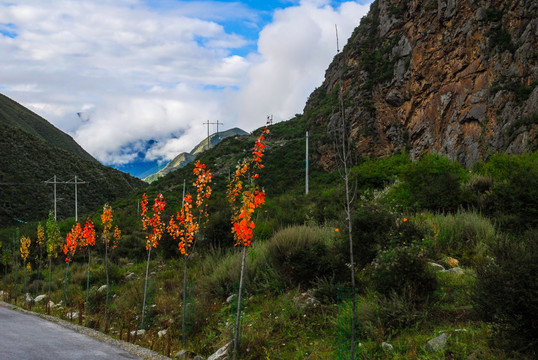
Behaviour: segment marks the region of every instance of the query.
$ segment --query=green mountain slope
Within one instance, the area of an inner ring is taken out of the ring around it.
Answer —
[[[53,145],[82,158],[91,161],[98,162],[69,136],[55,127],[46,120],[28,109],[2,94],[0,94],[0,125],[7,125],[21,129],[48,142]]]
[[[0,227],[11,226],[21,222],[46,219],[49,210],[54,209],[53,196],[53,185],[44,183],[56,175],[58,183],[73,180],[76,175],[78,181],[88,182],[78,185],[78,216],[82,217],[97,210],[107,202],[111,202],[145,186],[144,182],[127,174],[100,164],[92,158],[83,157],[55,146],[23,128],[33,121],[24,122],[19,126],[12,126],[21,117],[14,119],[7,116],[0,127],[0,207]],[[74,184],[57,183],[57,209],[58,219],[75,216],[75,201]],[[15,110],[24,117],[29,116],[24,110],[16,107],[3,111],[4,116]],[[60,139],[65,139],[57,129],[51,130],[45,125],[47,136],[57,135]]]

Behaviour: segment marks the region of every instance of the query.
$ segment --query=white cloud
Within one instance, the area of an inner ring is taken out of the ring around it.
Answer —
[[[334,25],[338,25],[341,39],[346,39],[370,6],[348,1],[335,9],[328,5],[329,1],[302,1],[294,6],[275,11],[272,21],[259,32],[258,52],[243,56],[237,55],[242,48],[248,46],[251,35],[227,31],[224,24],[235,21],[254,31],[261,18],[244,3],[202,1],[186,2],[166,0],[155,1],[129,0],[29,0],[21,4],[0,3],[0,29],[8,27],[15,37],[0,35],[0,89],[7,95],[32,109],[75,138],[88,151],[105,164],[123,164],[133,160],[139,152],[146,151],[148,140],[156,141],[146,153],[147,159],[171,159],[180,152],[188,151],[206,136],[207,130],[202,123],[207,120],[224,122],[224,129],[238,126],[248,131],[263,125],[266,114],[274,114],[275,120],[286,120],[301,111],[310,92],[321,83],[326,68],[336,52]]]

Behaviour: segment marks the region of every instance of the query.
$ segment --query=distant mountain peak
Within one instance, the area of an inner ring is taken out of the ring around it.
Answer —
[[[209,148],[211,148],[223,140],[229,137],[241,135],[248,135],[248,133],[239,128],[235,127],[235,128],[212,134],[203,140],[188,153],[184,152],[179,154],[173,159],[163,168],[157,172],[146,177],[142,180],[151,183],[169,173],[185,166],[195,160],[198,155]]]

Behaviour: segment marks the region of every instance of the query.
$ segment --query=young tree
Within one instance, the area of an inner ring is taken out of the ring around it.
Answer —
[[[192,196],[188,194],[184,197],[181,210],[177,212],[175,218],[172,215],[167,229],[169,234],[175,239],[179,238],[178,246],[181,253],[184,257],[183,295],[182,331],[183,337],[183,342],[185,342],[185,314],[187,286],[187,265],[190,249],[194,247],[196,236],[201,227],[203,227],[208,220],[207,205],[206,201],[210,198],[212,192],[210,185],[212,178],[211,172],[207,170],[205,164],[195,161],[193,172],[196,176],[196,180],[193,184],[197,192],[195,204],[196,211],[193,212]]]
[[[53,211],[49,211],[49,217],[46,223],[47,243],[47,251],[49,267],[48,291],[47,310],[50,310],[49,306],[51,287],[52,265],[52,257],[56,258],[58,255],[58,250],[62,240],[58,226],[56,220],[55,220]]]
[[[86,304],[88,303],[89,293],[90,264],[91,262],[91,247],[95,246],[96,236],[95,227],[91,219],[88,218],[84,226],[80,239],[80,248],[87,249],[88,257],[87,279],[86,284]]]
[[[66,256],[65,261],[66,265],[66,269],[64,281],[64,301],[67,307],[68,305],[68,294],[67,290],[68,286],[68,275],[69,265],[72,261],[76,251],[79,239],[82,235],[82,229],[80,223],[75,224],[77,225],[73,225],[72,229],[66,236],[66,241],[63,247],[63,252]]]
[[[108,313],[109,291],[110,286],[109,282],[108,261],[108,256],[109,248],[113,249],[117,246],[117,242],[119,239],[120,233],[117,225],[112,233],[113,212],[111,207],[108,203],[103,206],[103,212],[100,217],[103,226],[102,239],[105,246],[105,263],[106,285],[105,312],[104,314],[105,318],[105,332],[109,331],[108,330]],[[112,238],[113,240],[112,246],[109,245]]]
[[[160,240],[165,229],[165,225],[161,218],[161,214],[164,210],[166,203],[163,198],[163,194],[158,194],[154,201],[154,205],[152,207],[152,216],[149,216],[147,206],[148,204],[147,195],[144,193],[141,203],[142,210],[141,214],[142,218],[142,226],[144,231],[151,227],[151,232],[146,237],[146,249],[148,252],[144,289],[142,314],[141,321],[141,327],[144,328],[145,305],[146,301],[147,287],[151,249],[158,247],[158,241]]]
[[[45,234],[44,229],[41,223],[38,223],[37,228],[37,237],[38,255],[37,259],[38,267],[37,282],[39,285],[40,275],[41,277],[42,256],[42,247],[45,242]],[[38,286],[37,285],[35,290],[37,295],[38,288]]]
[[[27,262],[28,257],[30,253],[29,249],[31,244],[31,240],[29,237],[23,236],[20,240],[20,254],[23,261],[24,271],[24,284],[25,294],[27,291],[27,286],[26,271],[27,269],[31,269],[31,266],[29,262]]]
[[[259,170],[263,169],[262,159],[265,149],[265,136],[270,131],[265,127],[255,143],[251,157],[243,160],[238,166],[227,188],[227,198],[233,209],[232,218],[232,231],[237,246],[242,246],[242,257],[240,279],[238,295],[238,304],[233,349],[233,355],[237,360],[239,349],[239,332],[241,312],[241,304],[245,264],[247,251],[252,242],[255,225],[252,216],[256,208],[258,208],[265,203],[265,192],[256,185],[256,181],[259,177]]]

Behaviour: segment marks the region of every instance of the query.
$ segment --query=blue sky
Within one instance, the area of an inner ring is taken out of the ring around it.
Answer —
[[[147,166],[160,162],[167,162],[181,152],[190,150],[207,135],[203,122],[208,120],[224,122],[223,129],[239,127],[249,132],[263,125],[267,115],[273,114],[275,121],[287,120],[297,113],[301,113],[308,96],[323,80],[325,70],[336,53],[334,25],[338,26],[341,46],[368,10],[370,1],[291,0],[253,1],[104,0],[0,0],[0,88],[3,93],[39,114],[70,135],[91,154],[105,164],[125,168],[136,162],[147,162]]]

